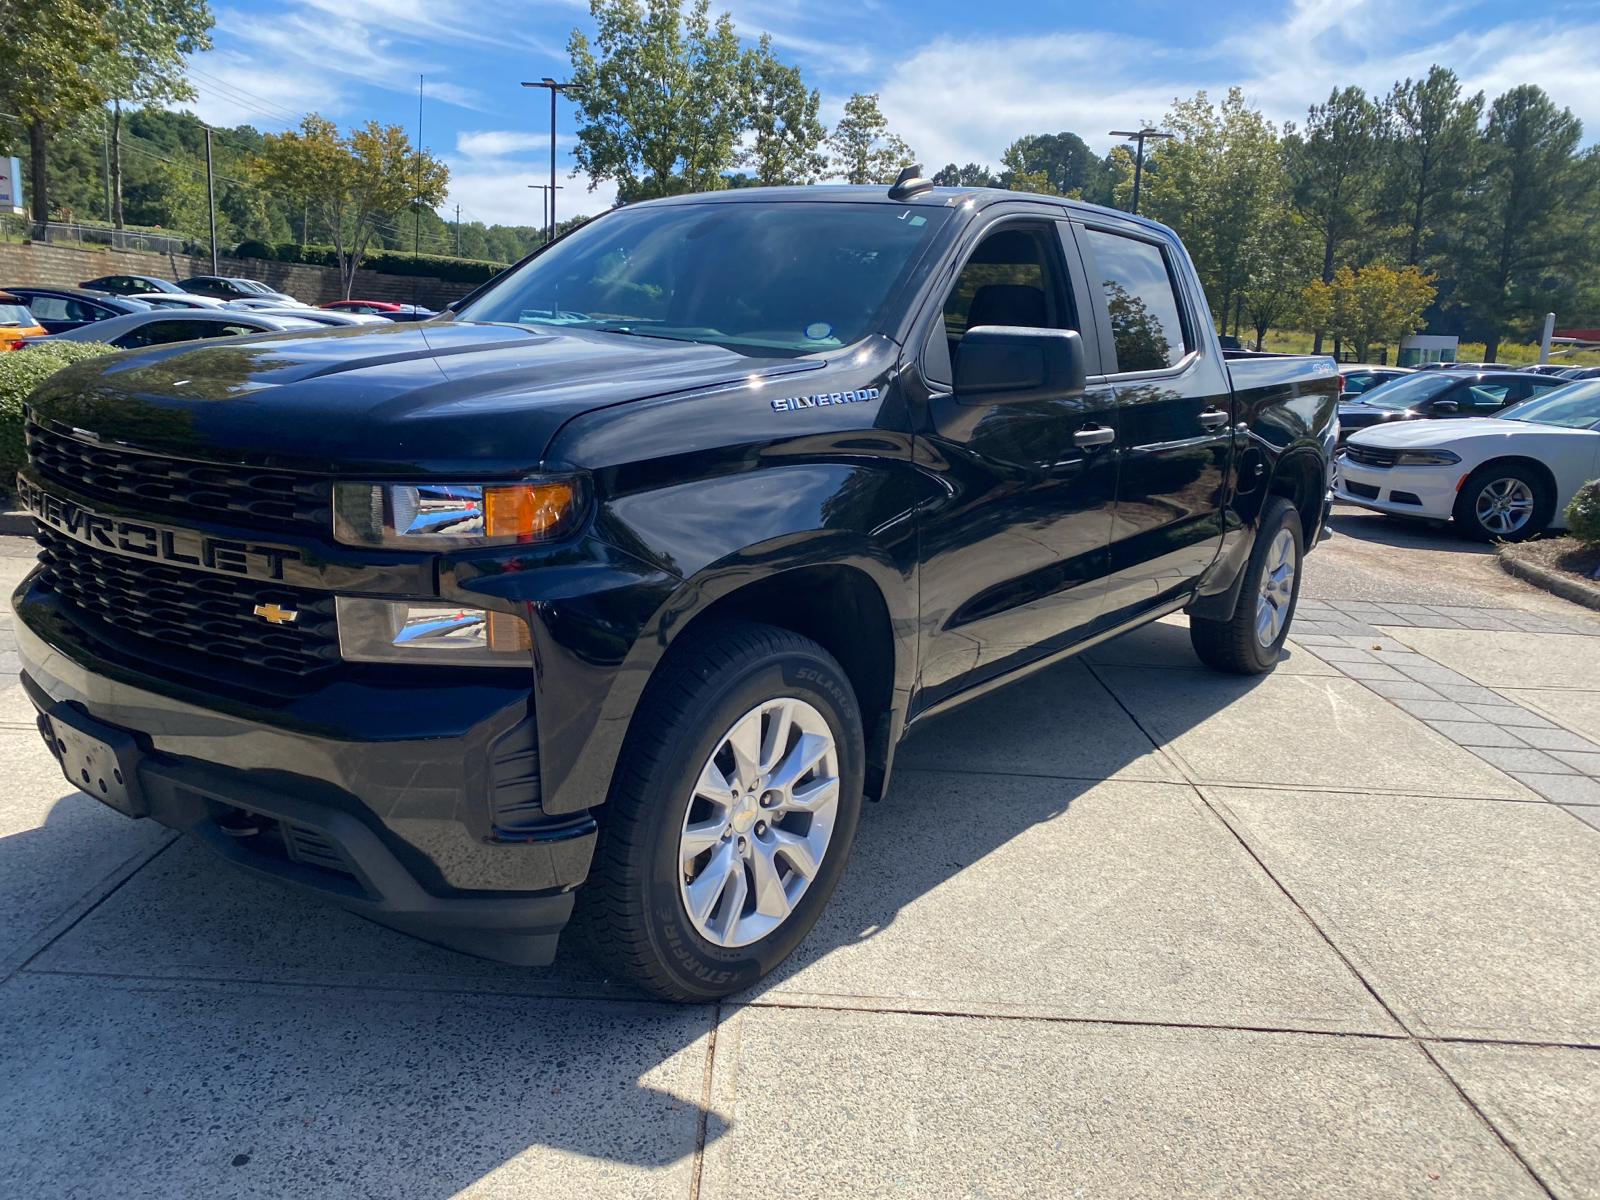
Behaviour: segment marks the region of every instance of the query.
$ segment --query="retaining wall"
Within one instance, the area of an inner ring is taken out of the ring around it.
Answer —
[[[210,257],[31,242],[0,242],[0,289],[6,285],[75,286],[85,280],[116,274],[138,274],[177,281],[211,273]],[[218,274],[255,279],[313,305],[344,298],[338,271],[331,267],[220,257]],[[352,292],[354,298],[421,304],[435,309],[470,292],[475,285],[426,277],[398,276],[358,270]]]

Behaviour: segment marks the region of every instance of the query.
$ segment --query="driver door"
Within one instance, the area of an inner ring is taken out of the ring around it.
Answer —
[[[925,336],[921,370],[932,394],[917,451],[919,462],[939,476],[948,495],[924,512],[920,530],[922,622],[920,710],[1083,638],[1100,614],[1116,490],[1115,418],[1112,389],[1099,379],[1092,312],[1071,228],[1052,216],[1000,217],[983,230],[949,283],[940,314]],[[1090,384],[1081,396],[966,409],[952,397],[953,363],[966,330],[982,325],[1072,329],[1082,333]]]

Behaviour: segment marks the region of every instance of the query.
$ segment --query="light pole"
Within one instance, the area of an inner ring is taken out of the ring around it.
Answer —
[[[550,166],[548,240],[554,242],[556,229],[555,208],[555,198],[557,166],[556,151],[556,99],[558,93],[578,90],[577,85],[570,82],[559,83],[549,77],[544,77],[541,82],[524,82],[520,85],[525,87],[549,89],[551,102],[550,151]]]
[[[1110,135],[1137,140],[1137,148],[1131,212],[1136,216],[1138,211],[1145,143],[1146,139],[1153,140],[1171,139],[1175,134],[1161,132],[1147,127],[1136,131],[1110,131]]]
[[[552,185],[533,184],[527,185],[530,190],[541,190],[541,201],[542,209],[541,214],[546,223],[546,228],[550,228],[550,221],[548,213],[548,206]],[[560,190],[560,185],[555,185],[555,190]]]

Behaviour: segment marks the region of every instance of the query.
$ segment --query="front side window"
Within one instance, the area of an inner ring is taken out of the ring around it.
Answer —
[[[642,336],[803,353],[846,346],[869,333],[933,237],[950,221],[949,209],[869,203],[799,202],[791,203],[705,203],[619,209],[578,230],[524,266],[461,313],[461,320],[593,329]]]
[[[1077,328],[1062,302],[1063,289],[1057,285],[1051,241],[1057,236],[1053,230],[1011,227],[986,234],[962,269],[943,307],[945,331],[953,354],[968,327],[991,325],[1036,328]]]
[[[1163,250],[1152,243],[1088,228],[1085,233],[1106,300],[1115,346],[1118,372],[1157,370],[1176,365],[1187,352],[1179,306]]]
[[[1374,388],[1363,395],[1361,402],[1371,406],[1394,410],[1410,408],[1434,398],[1455,386],[1459,380],[1444,372],[1421,372],[1394,380]]]

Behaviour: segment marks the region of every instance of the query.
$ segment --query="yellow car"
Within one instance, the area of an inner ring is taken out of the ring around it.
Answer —
[[[47,331],[40,325],[22,299],[6,292],[0,292],[0,351],[13,350],[21,346],[24,339],[45,336]]]

